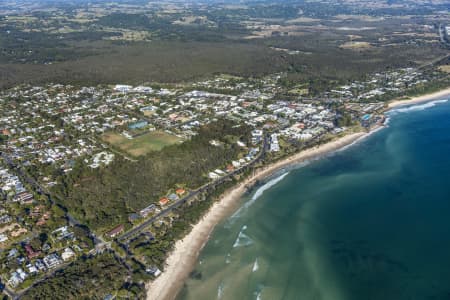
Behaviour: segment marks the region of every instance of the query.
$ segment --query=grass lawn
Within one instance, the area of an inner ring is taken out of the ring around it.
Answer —
[[[181,139],[175,136],[162,131],[152,131],[154,132],[149,132],[137,137],[130,140],[118,133],[114,132],[105,133],[102,137],[103,140],[109,143],[134,156],[140,156],[145,154],[151,151],[156,151],[160,150],[164,147],[181,141]]]
[[[340,48],[345,49],[351,49],[355,50],[362,49],[368,49],[372,47],[370,43],[361,41],[349,41],[351,42],[347,42],[341,45]]]

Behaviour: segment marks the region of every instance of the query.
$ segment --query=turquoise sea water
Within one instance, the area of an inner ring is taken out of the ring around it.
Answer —
[[[188,279],[178,299],[295,299],[354,300],[450,299],[450,102],[436,101],[391,111],[388,126],[355,145],[303,167],[281,172],[253,192],[242,199],[242,207],[232,216],[219,224],[201,254],[195,269],[200,276]]]

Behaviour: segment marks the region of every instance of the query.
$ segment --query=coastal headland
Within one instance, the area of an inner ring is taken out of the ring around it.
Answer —
[[[351,133],[325,144],[308,149],[266,166],[259,169],[251,176],[225,192],[221,197],[209,210],[199,222],[193,226],[191,231],[181,240],[176,243],[174,248],[166,260],[166,267],[163,273],[153,281],[147,284],[147,299],[152,300],[159,300],[174,299],[194,266],[200,252],[208,240],[210,235],[218,223],[233,212],[237,207],[242,196],[246,192],[248,187],[254,185],[258,182],[270,176],[275,172],[292,165],[316,159],[350,145],[362,139],[379,128],[375,128],[369,132],[363,132]],[[387,110],[401,106],[420,103],[439,99],[450,95],[450,87],[443,90],[425,95],[402,100],[396,99],[387,104]]]

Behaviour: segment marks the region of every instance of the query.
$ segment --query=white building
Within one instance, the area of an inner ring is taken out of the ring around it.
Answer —
[[[210,172],[208,175],[209,178],[212,179],[219,179],[220,177],[221,176],[213,172]]]
[[[119,84],[115,86],[114,90],[120,92],[125,93],[130,91],[133,87],[129,85],[119,85]]]
[[[62,259],[65,261],[69,260],[70,259],[75,256],[75,253],[71,248],[67,247],[61,255]]]

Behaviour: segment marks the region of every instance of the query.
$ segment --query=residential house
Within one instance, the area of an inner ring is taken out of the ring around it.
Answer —
[[[61,259],[62,257],[63,261],[67,261],[76,255],[75,254],[75,253],[71,248],[67,247],[61,255]]]
[[[106,235],[110,237],[110,238],[114,238],[115,237],[124,231],[124,226],[125,225],[121,224],[117,226],[107,233]]]
[[[167,197],[164,197],[160,199],[159,202],[160,206],[164,206],[168,204],[169,200]]]

